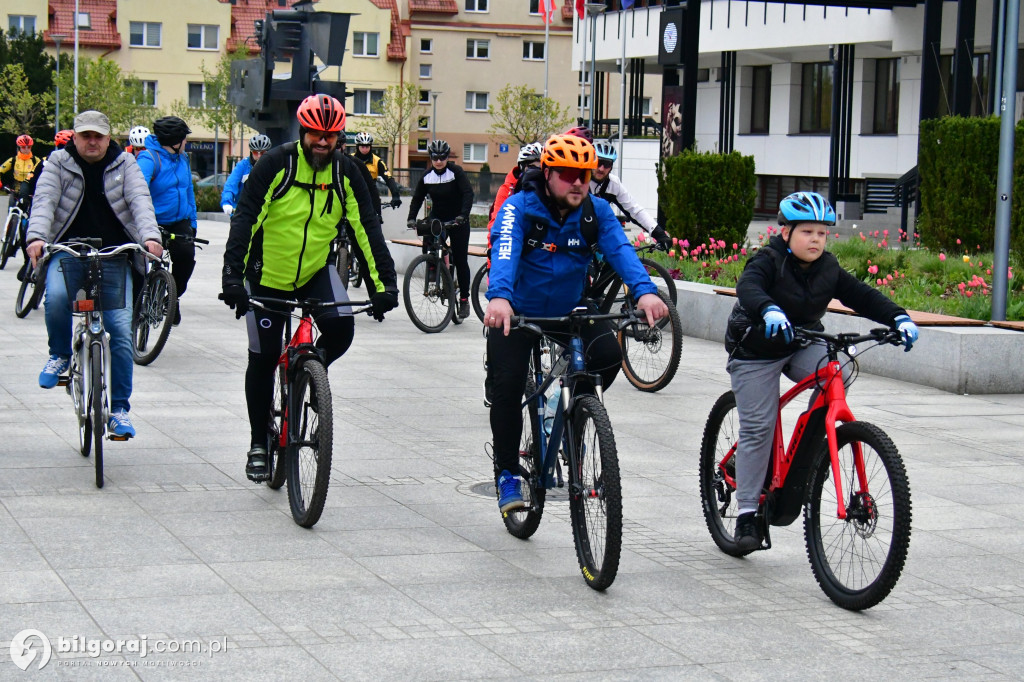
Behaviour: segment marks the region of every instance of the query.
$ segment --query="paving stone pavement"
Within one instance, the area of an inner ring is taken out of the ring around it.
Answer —
[[[863,374],[851,392],[854,411],[889,432],[907,462],[915,515],[910,553],[902,578],[887,600],[867,612],[851,613],[834,606],[818,588],[807,561],[800,523],[774,531],[774,549],[738,560],[718,552],[703,523],[697,484],[697,454],[706,414],[728,384],[721,345],[687,337],[680,372],[660,394],[639,393],[622,378],[607,396],[623,474],[625,526],[621,569],[605,594],[587,588],[577,566],[565,502],[550,502],[537,535],[525,542],[506,534],[492,499],[471,490],[490,476],[488,417],[481,399],[483,339],[476,318],[432,336],[417,331],[400,308],[382,324],[360,317],[354,346],[330,371],[335,411],[335,456],[327,506],[317,527],[307,531],[292,523],[285,493],[250,484],[242,473],[248,434],[242,383],[247,351],[244,327],[216,298],[226,223],[204,222],[200,231],[215,242],[204,251],[182,307],[183,321],[154,365],[136,368],[132,414],[139,437],[105,447],[106,488],[94,488],[92,460],[80,457],[70,402],[63,390],[39,390],[36,377],[47,356],[42,310],[20,321],[12,314],[16,283],[11,264],[0,276],[0,495],[0,679],[478,679],[819,679],[838,675],[893,678],[1020,679],[1024,673],[1024,534],[1023,395],[961,396]],[[21,672],[7,656],[10,640],[30,627],[53,642],[54,658],[44,669]],[[74,638],[146,640],[149,654],[57,651]],[[194,639],[204,651],[174,651]]]

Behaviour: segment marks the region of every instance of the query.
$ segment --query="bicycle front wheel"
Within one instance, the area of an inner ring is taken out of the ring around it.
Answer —
[[[298,525],[309,528],[319,520],[326,500],[331,468],[333,432],[333,408],[327,373],[322,364],[316,360],[306,360],[297,371],[293,382],[290,404],[291,410],[288,416],[289,451],[287,457],[287,476],[289,500],[293,518]]]
[[[618,338],[623,354],[623,371],[628,381],[641,391],[650,392],[659,391],[670,383],[678,370],[682,346],[682,326],[677,308],[671,303],[663,292],[658,293],[668,307],[669,315],[657,321],[653,327],[643,323],[633,323],[619,331]]]
[[[699,461],[699,482],[703,514],[708,529],[716,545],[724,552],[732,556],[743,556],[749,553],[738,548],[735,537],[738,512],[738,501],[736,497],[735,466],[734,458],[739,429],[739,416],[733,391],[728,391],[718,398],[707,419],[702,440]]]
[[[82,357],[81,352],[76,350],[70,366],[68,389],[73,401],[79,428],[80,453],[85,457],[90,456],[92,444],[92,422],[90,412],[91,405],[88,401],[88,393],[83,374],[83,367],[80,361]]]
[[[649,276],[659,277],[665,282],[665,286],[668,293],[668,298],[671,302],[673,307],[677,302],[677,288],[674,280],[666,267],[657,261],[645,258],[639,259],[647,271]]]
[[[150,272],[146,280],[145,289],[133,314],[133,361],[139,365],[148,365],[156,359],[162,350],[169,335],[178,305],[176,287],[170,272],[164,269],[158,269]]]
[[[484,315],[487,304],[486,294],[489,284],[489,268],[485,262],[475,274],[471,286],[471,294],[470,298],[474,311],[482,323],[484,320]]]
[[[37,268],[33,268],[30,261],[26,266],[23,281],[21,282],[15,303],[15,313],[18,318],[25,318],[30,312],[38,307],[45,287],[45,282],[36,282],[37,278],[42,277]]]
[[[275,370],[274,383],[274,395],[268,422],[268,447],[269,459],[268,464],[271,471],[271,477],[268,483],[268,487],[274,490],[280,489],[286,480],[287,470],[287,447],[281,447],[282,439],[280,434],[286,434],[287,422],[288,389],[286,371],[284,365],[278,365]]]
[[[403,288],[403,299],[410,318],[416,327],[427,333],[436,333],[442,331],[450,323],[455,312],[455,300],[451,275],[435,254],[422,254],[414,259],[406,271]]]
[[[349,265],[350,257],[350,253],[347,245],[343,245],[339,244],[336,256],[335,266],[341,281],[343,288],[347,290],[349,286],[350,269]]]
[[[20,218],[15,212],[8,215],[4,228],[0,245],[0,269],[3,269],[9,259],[17,249],[18,223]]]
[[[570,464],[570,513],[577,556],[582,573],[589,586],[596,590],[605,590],[615,579],[620,558],[622,521],[622,498],[616,447],[611,425],[604,406],[595,396],[586,395],[578,397],[572,413],[571,430],[576,455],[575,468]]]
[[[97,488],[102,488],[104,484],[103,467],[103,437],[105,432],[104,413],[104,389],[103,360],[101,347],[97,344],[92,350],[90,359],[91,367],[91,386],[89,399],[94,447],[95,483]]]
[[[909,483],[897,448],[880,428],[865,422],[850,422],[836,428],[839,467],[847,519],[838,519],[836,491],[827,443],[823,443],[812,471],[809,499],[805,507],[804,527],[807,552],[815,578],[826,595],[836,604],[849,610],[863,610],[878,604],[892,591],[902,572],[909,546],[912,514]]]
[[[503,519],[506,528],[511,535],[523,539],[531,537],[537,530],[542,517],[546,494],[546,490],[541,480],[541,469],[539,445],[535,440],[539,423],[535,402],[532,401],[523,407],[523,426],[519,454],[519,475],[523,480],[522,491],[525,507],[513,510],[504,514]],[[528,398],[536,392],[535,382],[530,379],[524,392],[524,397]]]
[[[348,276],[349,282],[353,287],[358,288],[362,285],[362,275],[359,260],[350,251],[348,258]]]

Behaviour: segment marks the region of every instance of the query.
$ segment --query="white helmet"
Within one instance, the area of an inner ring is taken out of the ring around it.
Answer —
[[[131,129],[128,136],[129,144],[135,147],[144,147],[146,138],[151,134],[151,131],[147,128],[143,126],[136,126]]]
[[[366,132],[359,132],[355,138],[355,142],[357,146],[364,145],[372,145],[374,139],[372,135]]]
[[[264,152],[270,149],[272,145],[270,138],[264,134],[257,134],[250,138],[249,143],[250,151],[260,151]]]
[[[535,161],[539,161],[543,150],[543,144],[537,142],[526,144],[520,149],[517,162],[518,164],[531,163]]]

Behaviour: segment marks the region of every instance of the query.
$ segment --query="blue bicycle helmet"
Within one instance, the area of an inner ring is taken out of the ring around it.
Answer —
[[[614,146],[609,141],[598,141],[594,143],[598,159],[615,162],[617,158],[617,152]]]
[[[836,214],[833,208],[823,196],[814,192],[796,192],[784,198],[780,203],[778,221],[780,225],[792,225],[802,222],[818,222],[831,226],[836,224]]]

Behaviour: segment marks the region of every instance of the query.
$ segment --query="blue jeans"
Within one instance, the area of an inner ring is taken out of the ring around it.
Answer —
[[[129,399],[132,391],[133,371],[132,332],[131,327],[133,294],[130,268],[126,265],[122,268],[125,281],[125,307],[102,312],[105,330],[110,334],[111,370],[110,403],[112,412],[130,409]],[[45,319],[48,335],[50,354],[69,359],[72,353],[73,318],[63,272],[59,263],[74,258],[69,254],[57,252],[49,261],[46,278],[45,303]]]

